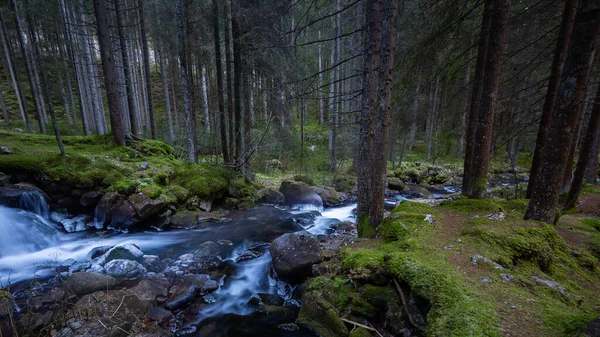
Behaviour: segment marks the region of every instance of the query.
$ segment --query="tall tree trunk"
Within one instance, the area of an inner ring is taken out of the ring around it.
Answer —
[[[93,2],[95,11],[99,45],[103,69],[110,119],[111,129],[113,136],[113,140],[117,145],[126,146],[125,132],[122,121],[121,112],[121,108],[118,95],[117,76],[114,60],[111,48],[111,40],[105,0],[94,0]]]
[[[144,8],[144,0],[138,0],[138,4],[140,25],[140,33],[142,46],[143,58],[143,65],[144,73],[147,99],[146,104],[148,111],[151,134],[152,139],[157,139],[156,131],[156,127],[152,91],[152,82],[150,70],[149,57],[149,50],[146,33],[145,19]]]
[[[383,217],[385,182],[387,163],[384,152],[387,147],[391,94],[392,70],[394,56],[397,15],[396,1],[387,1],[384,6],[384,0],[372,0],[367,2],[367,36],[365,52],[366,56],[364,70],[359,149],[357,168],[358,174],[357,184],[358,188],[358,230],[360,236],[375,236],[375,229]]]
[[[127,98],[127,110],[129,113],[129,119],[131,127],[131,131],[134,135],[139,136],[141,131],[137,115],[138,113],[136,109],[137,107],[135,103],[133,86],[132,81],[131,63],[128,56],[125,32],[125,25],[123,21],[121,5],[120,2],[123,0],[116,0],[114,1],[120,47],[121,57],[123,61],[126,94]]]
[[[477,130],[480,101],[482,97],[482,91],[484,80],[490,30],[492,19],[492,12],[494,9],[494,0],[486,0],[485,2],[478,47],[478,52],[476,61],[471,100],[467,122],[466,141],[464,167],[462,190],[463,195],[472,195],[473,183],[473,165],[475,148],[476,134]]]
[[[5,59],[8,66],[8,71],[10,75],[17,100],[19,107],[21,118],[25,125],[28,132],[32,132],[31,126],[29,120],[27,109],[27,104],[25,100],[25,96],[23,92],[19,76],[15,72],[13,65],[13,56],[12,49],[9,43],[2,11],[0,11],[0,22],[2,31],[0,35],[4,52]]]
[[[40,94],[37,90],[37,86],[35,80],[35,75],[33,72],[32,61],[28,50],[28,46],[20,16],[20,9],[17,5],[16,0],[11,0],[11,6],[15,14],[15,22],[17,29],[17,33],[20,44],[23,57],[25,61],[25,66],[30,86],[32,97],[36,110],[39,128],[41,133],[46,134],[46,126],[44,122],[43,114],[40,105]]]
[[[238,21],[238,14],[232,12],[232,37],[233,41],[234,73],[234,102],[235,114],[234,118],[235,128],[235,162],[239,165],[243,159],[242,133],[242,101],[242,65],[241,34]]]
[[[323,44],[319,43],[318,48],[318,60],[319,82],[319,125],[322,125],[324,121],[324,103],[322,87],[323,87],[323,64],[322,49],[322,45]],[[319,29],[318,34],[318,38],[320,41],[321,37],[321,32]]]
[[[539,127],[536,140],[536,144],[531,166],[530,173],[526,195],[527,198],[531,198],[533,189],[537,182],[537,178],[540,172],[543,158],[543,154],[542,150],[546,142],[550,125],[555,108],[559,86],[567,52],[572,33],[577,7],[579,0],[566,0],[558,39],[555,51],[549,79]]]
[[[595,136],[592,150],[591,159],[586,170],[585,178],[585,182],[591,184],[595,183],[598,176],[598,162],[600,151],[600,130],[598,130]]]
[[[204,120],[205,128],[206,132],[210,132],[211,128],[209,109],[208,90],[206,71],[206,67],[202,66],[201,83],[202,81],[202,96],[203,104]]]
[[[576,16],[572,34],[563,71],[560,82],[556,105],[557,108],[552,117],[546,143],[543,149],[543,161],[536,184],[533,188],[530,203],[524,218],[552,223],[555,221],[556,210],[570,145],[574,136],[575,126],[583,99],[586,93],[591,63],[593,59],[597,40],[600,35],[600,4],[593,0],[582,0]]]
[[[38,93],[39,101],[38,101],[41,112],[42,118],[43,116],[44,125],[48,125],[48,120],[44,95],[40,79],[37,60],[34,57],[31,59],[32,71],[34,75],[34,80],[36,87],[36,92]],[[26,13],[25,20],[28,28],[28,32],[25,32],[25,35],[28,40],[34,41],[36,38],[34,35],[36,34],[33,28],[32,18]],[[36,46],[32,43],[30,52],[35,55],[35,51]]]
[[[336,0],[336,9],[337,13],[335,21],[335,31],[336,37],[334,41],[335,55],[334,60],[334,64],[336,64],[333,87],[335,87],[334,105],[331,117],[330,116],[331,124],[331,151],[330,172],[336,173],[337,167],[337,140],[339,112],[342,94],[341,95],[340,68],[339,64],[341,59],[340,54],[341,49],[340,45],[341,33],[341,12],[340,14],[341,0]]]
[[[186,49],[183,11],[182,6],[182,0],[176,0],[176,6],[177,28],[180,53],[180,73],[181,81],[184,97],[184,109],[186,129],[187,133],[186,137],[188,146],[188,160],[192,163],[197,163],[198,159],[198,156],[196,148],[196,125],[195,116],[192,107],[191,95],[188,78],[188,69]]]
[[[472,198],[485,198],[487,190],[487,176],[490,158],[490,152],[492,140],[492,135],[498,88],[500,79],[502,54],[504,50],[508,19],[508,14],[510,5],[509,0],[495,0],[487,51],[483,85],[479,108],[477,128],[475,140],[475,144],[472,144],[473,148],[473,161],[470,166],[472,175],[471,186],[466,195]]]
[[[570,190],[564,205],[564,209],[568,209],[575,207],[585,181],[586,172],[592,157],[594,145],[600,126],[600,105],[596,103],[593,105],[590,118],[580,152],[576,168]],[[598,89],[594,101],[596,102],[600,102],[600,85],[598,85]]]
[[[248,183],[252,181],[252,174],[251,163],[250,159],[252,154],[251,143],[252,142],[251,135],[252,126],[251,99],[250,95],[251,91],[251,76],[247,71],[244,76],[245,80],[245,88],[244,93],[245,99],[245,112],[243,120],[244,124],[244,168],[243,168],[245,179]],[[244,59],[248,58],[245,52],[243,55]],[[301,126],[302,130],[303,128],[302,124]]]
[[[55,136],[59,149],[61,156],[66,156],[65,148],[64,145],[59,128],[52,100],[52,96],[49,87],[45,69],[43,69],[43,65],[41,61],[39,46],[36,35],[31,33],[32,41],[32,46],[34,54],[34,61],[42,67],[41,71],[41,75],[40,84],[47,101],[50,112],[52,122]]]
[[[468,98],[468,89],[470,81],[471,65],[472,62],[469,60],[466,67],[465,74],[463,80],[463,89],[465,90],[464,101],[464,106],[463,111],[460,118],[459,137],[457,153],[457,158],[462,158],[464,151],[464,144],[466,133],[467,115],[469,111]],[[472,45],[472,37],[469,44]],[[471,56],[471,53],[468,54]]]
[[[230,154],[228,145],[227,128],[226,116],[225,115],[223,79],[223,71],[221,57],[221,47],[220,36],[219,21],[218,0],[212,0],[213,20],[213,30],[215,46],[216,80],[217,78],[217,95],[219,114],[219,124],[221,139],[221,148],[223,155],[223,159],[226,164],[230,164],[231,162]]]
[[[229,148],[228,152],[230,155],[232,163],[235,155],[234,147],[235,143],[234,114],[234,107],[233,78],[231,54],[231,37],[230,14],[230,0],[223,0],[224,4],[224,37],[225,59],[225,69],[227,76],[227,98],[228,126],[229,140],[228,142]]]
[[[168,77],[163,45],[159,42],[160,48],[160,52],[159,57],[161,77],[162,81],[163,93],[163,97],[165,104],[165,110],[167,126],[167,135],[169,144],[174,144],[174,137],[172,116],[171,111],[170,98],[168,84]]]
[[[576,124],[575,131],[571,144],[569,148],[569,154],[567,159],[561,186],[561,192],[565,193],[569,191],[573,174],[574,163],[575,153],[577,149],[577,144],[579,140],[580,130],[583,128],[582,125],[585,112],[585,103],[582,103],[580,108],[579,117]],[[585,97],[584,102],[588,100]]]

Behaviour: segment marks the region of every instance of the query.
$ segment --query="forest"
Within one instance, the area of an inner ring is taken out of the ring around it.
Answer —
[[[270,336],[293,337],[442,336],[600,336],[600,54],[595,53],[600,37],[600,1],[594,0],[0,0],[0,337],[7,336]]]

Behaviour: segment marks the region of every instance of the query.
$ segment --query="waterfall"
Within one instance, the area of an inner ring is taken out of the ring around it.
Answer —
[[[50,215],[50,209],[47,201],[45,196],[40,191],[32,189],[27,191],[23,192],[20,196],[18,207],[24,210],[32,212],[41,216],[46,219],[49,219]]]
[[[41,214],[34,213],[19,209],[0,206],[0,258],[19,254],[35,252],[55,245],[58,241],[59,228],[56,225]],[[43,214],[48,211],[47,204],[34,203],[28,205],[35,206],[35,210]]]

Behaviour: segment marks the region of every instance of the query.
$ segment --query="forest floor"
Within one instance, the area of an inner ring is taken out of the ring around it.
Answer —
[[[470,320],[479,321],[473,326],[495,326],[500,333],[486,332],[487,336],[576,336],[593,320],[600,316],[600,266],[598,262],[600,255],[600,187],[588,187],[577,208],[562,216],[556,226],[522,220],[527,204],[525,200],[478,200],[460,199],[429,208],[409,203],[398,207],[378,229],[385,241],[377,240],[362,241],[346,249],[345,265],[372,265],[380,252],[385,257],[377,262],[386,265],[399,280],[408,283],[417,294],[429,299],[433,304],[434,316],[430,311],[428,318],[435,317],[427,325],[427,335],[439,335],[433,329],[442,329],[444,335],[480,335],[468,327]],[[409,218],[423,213],[436,215],[434,229],[425,220],[414,221]],[[448,279],[440,281],[429,279],[427,275],[432,270],[442,270],[440,276]],[[475,304],[459,295],[461,291],[449,290],[456,283]],[[464,320],[462,329],[449,322],[454,319]],[[455,304],[474,308],[466,311],[454,308]],[[401,269],[409,266],[418,272],[412,274]],[[448,293],[458,297],[455,301],[446,299]],[[440,321],[438,314],[447,316]]]

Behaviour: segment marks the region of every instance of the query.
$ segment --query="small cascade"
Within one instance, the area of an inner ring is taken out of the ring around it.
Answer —
[[[50,208],[46,198],[41,192],[37,190],[32,189],[22,193],[20,197],[18,207],[21,209],[32,212],[41,216],[46,219],[50,219]]]
[[[15,255],[27,253],[36,252],[54,245],[59,241],[58,236],[60,232],[57,226],[45,216],[41,214],[47,214],[48,210],[47,205],[43,206],[39,202],[28,204],[35,207],[40,214],[3,206],[0,206],[0,258]]]

